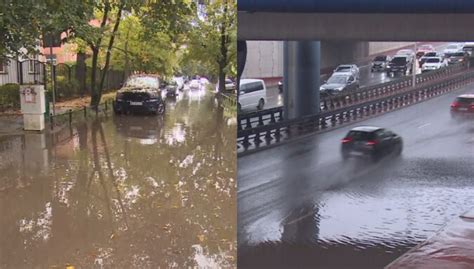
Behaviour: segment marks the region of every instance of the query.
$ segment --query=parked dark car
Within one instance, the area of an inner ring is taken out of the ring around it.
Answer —
[[[371,72],[380,71],[385,71],[388,65],[391,60],[390,56],[384,55],[379,55],[374,58],[371,65]]]
[[[462,64],[467,63],[467,62],[469,55],[467,52],[462,51],[458,52],[449,54],[449,57],[447,58],[448,62],[449,65],[458,64]]]
[[[384,128],[371,126],[361,126],[351,129],[349,132],[342,140],[341,152],[344,159],[351,157],[356,157],[367,158],[373,160],[377,160],[382,157],[392,154],[400,155],[403,148],[403,142],[400,136]]]
[[[158,77],[153,75],[132,75],[127,80],[123,87],[117,92],[114,105],[114,112],[117,114],[126,114],[132,112],[139,112],[157,114],[163,114],[165,111],[165,104],[161,94],[160,85],[160,81]]]
[[[474,94],[465,94],[458,96],[451,105],[451,113],[452,117],[459,117],[468,116],[473,117],[474,115]]]
[[[409,55],[397,56],[396,54],[389,63],[386,71],[388,76],[394,76],[398,74],[406,75],[407,73],[411,74],[413,68],[412,63],[412,57]]]

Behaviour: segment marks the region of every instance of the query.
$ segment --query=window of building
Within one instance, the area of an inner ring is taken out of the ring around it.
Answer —
[[[5,61],[0,61],[0,73],[2,74],[7,73],[7,65]]]
[[[32,74],[37,73],[36,66],[37,66],[36,61],[37,60],[29,60],[28,63],[28,73]]]

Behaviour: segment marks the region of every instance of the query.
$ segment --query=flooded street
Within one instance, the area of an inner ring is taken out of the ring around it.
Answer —
[[[0,268],[64,268],[67,264],[79,268],[233,268],[236,260],[236,157],[235,148],[236,126],[226,111],[218,105],[212,93],[201,91],[186,91],[173,100],[167,100],[167,111],[163,117],[139,115],[101,117],[67,127],[53,134],[31,134],[0,137]]]

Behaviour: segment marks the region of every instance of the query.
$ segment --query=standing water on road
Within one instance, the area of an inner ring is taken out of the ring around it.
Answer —
[[[111,116],[90,120],[51,134],[29,134],[0,137],[0,268],[65,268],[67,264],[80,268],[145,268],[232,267],[236,260],[235,137],[235,120],[224,111],[211,94],[203,91],[186,91],[173,100],[167,100],[167,111],[163,117],[141,115]]]

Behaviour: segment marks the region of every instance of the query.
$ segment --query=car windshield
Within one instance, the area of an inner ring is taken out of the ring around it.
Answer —
[[[375,57],[374,61],[385,61],[387,56],[378,56],[376,57]]]
[[[405,57],[397,57],[392,59],[392,63],[402,65],[402,64],[406,64],[406,62],[407,62]]]
[[[348,77],[346,76],[332,76],[332,78],[331,76],[327,82],[329,84],[346,84],[346,83],[348,79]]]
[[[436,56],[436,52],[429,52],[424,55],[427,57],[429,57]]]
[[[474,98],[461,97],[457,97],[459,98],[456,98],[456,102],[463,104],[474,104]]]
[[[459,52],[451,54],[451,56],[458,57],[463,57],[464,55],[464,53],[462,52]]]
[[[352,138],[352,140],[357,141],[366,141],[374,139],[374,134],[373,132],[355,131],[350,131],[346,137],[348,138]]]
[[[151,77],[141,76],[139,77],[132,77],[128,79],[125,85],[125,86],[130,87],[137,87],[154,88],[158,88],[159,86],[159,80],[155,77]]]
[[[349,72],[351,68],[348,66],[341,66],[337,67],[335,71],[338,72],[345,71],[347,72],[348,70]]]
[[[439,63],[440,61],[440,59],[438,58],[428,58],[426,61],[426,63]]]

